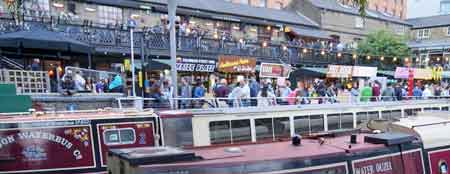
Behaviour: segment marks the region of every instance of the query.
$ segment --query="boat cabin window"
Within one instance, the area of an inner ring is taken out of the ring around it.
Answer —
[[[310,118],[311,129],[311,133],[322,132],[324,131],[324,115],[311,115]]]
[[[370,112],[359,112],[356,114],[357,118],[356,117],[357,121],[357,125],[358,125],[362,123],[367,122],[369,120],[374,120],[379,119],[379,112],[377,111],[372,111]]]
[[[210,132],[210,140],[211,144],[222,144],[240,142],[247,141],[251,141],[251,135],[250,120],[246,119],[247,120],[236,120],[218,121],[210,122],[209,126]]]
[[[423,109],[425,110],[423,111],[437,111],[442,110],[438,107],[428,107]]]
[[[246,119],[248,120],[232,120],[231,123],[232,142],[232,143],[236,142],[251,141],[251,133],[250,120]]]
[[[324,130],[324,115],[311,115],[309,116],[300,116],[294,117],[294,121],[295,133],[298,134],[308,134],[312,133],[323,132]]]
[[[449,107],[447,106],[445,106],[440,109],[443,111],[449,111]]]
[[[290,136],[290,127],[289,118],[287,117],[284,117],[280,118],[269,118],[255,119],[255,126],[256,138],[257,140],[270,139],[274,140],[282,138],[289,138]]]
[[[401,110],[384,110],[386,111],[382,111],[382,118],[384,119],[391,120],[395,120],[401,118]]]
[[[327,115],[328,127],[328,129],[329,131],[341,129],[352,129],[353,127],[353,114],[351,113],[345,113],[341,114],[341,113],[339,114],[331,114]]]
[[[404,111],[405,117],[414,116],[415,116],[420,112],[423,110],[420,108],[413,108],[411,109],[405,109]]]
[[[310,129],[309,116],[296,116],[298,117],[294,117],[294,125],[295,133],[298,134],[308,134],[310,133]]]
[[[353,121],[353,113],[345,113],[341,114],[341,128],[344,129],[352,129],[354,128]]]
[[[210,138],[211,144],[216,144],[231,143],[230,121],[216,121],[214,122],[210,122],[209,129],[210,127]]]
[[[117,145],[132,144],[135,142],[136,138],[135,134],[135,130],[131,128],[120,128],[118,129],[110,129],[106,130],[103,132],[104,142],[107,145]]]

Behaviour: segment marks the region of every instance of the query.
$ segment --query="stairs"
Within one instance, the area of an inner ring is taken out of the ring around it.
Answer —
[[[11,59],[4,56],[0,56],[0,69],[4,68],[7,69],[21,70],[25,70],[25,69],[24,65],[21,64]]]

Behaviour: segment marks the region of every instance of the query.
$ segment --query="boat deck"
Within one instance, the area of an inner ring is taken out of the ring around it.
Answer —
[[[178,167],[189,166],[214,165],[216,164],[221,165],[235,163],[240,163],[275,160],[296,159],[309,159],[317,157],[345,155],[347,153],[352,153],[377,149],[381,149],[385,145],[379,144],[364,143],[364,136],[368,134],[358,134],[357,141],[358,139],[358,144],[352,144],[350,149],[349,146],[350,136],[345,136],[333,138],[326,138],[323,145],[319,144],[318,140],[310,139],[302,139],[302,146],[293,146],[290,141],[268,143],[262,144],[256,144],[237,146],[242,152],[226,152],[231,147],[210,147],[191,149],[197,156],[201,156],[203,160],[188,162],[182,162],[167,164],[143,165],[139,167],[146,168],[146,167],[157,168],[164,168],[176,165]]]

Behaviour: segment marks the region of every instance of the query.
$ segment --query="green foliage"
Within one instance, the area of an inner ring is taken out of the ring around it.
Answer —
[[[364,17],[366,14],[366,8],[368,4],[368,1],[370,0],[353,0],[353,1],[357,6],[358,4],[359,9],[358,9],[361,16]]]
[[[22,12],[23,0],[3,0],[5,3],[8,11],[15,20],[17,25],[18,24],[19,24],[22,19],[23,14]]]
[[[410,51],[406,43],[406,38],[394,34],[385,30],[381,30],[370,34],[363,40],[358,43],[358,49],[357,51],[359,55],[381,56],[393,58],[394,57],[402,58],[410,55]]]

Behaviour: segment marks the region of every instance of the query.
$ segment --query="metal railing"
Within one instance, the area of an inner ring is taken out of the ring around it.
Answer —
[[[140,107],[140,109],[146,108],[161,109],[200,109],[223,108],[243,108],[252,107],[256,108],[261,107],[286,106],[317,105],[327,105],[350,104],[361,104],[380,103],[388,105],[394,102],[400,103],[403,102],[405,103],[417,101],[435,101],[450,102],[450,96],[441,96],[419,97],[404,96],[400,98],[393,96],[362,97],[343,96],[345,97],[261,97],[239,98],[173,98],[167,99],[145,98],[117,98],[119,108],[136,107]]]
[[[0,69],[0,77],[1,83],[5,83],[14,84],[16,87],[18,93],[30,94],[33,93],[46,93],[50,92],[51,87],[50,84],[50,80],[48,72],[44,71],[30,71],[16,70]]]
[[[191,36],[177,36],[177,50],[182,54],[186,53],[204,57],[222,55],[235,55],[257,57],[262,61],[273,62],[283,62],[287,64],[308,64],[315,65],[320,64],[325,65],[330,63],[348,65],[353,64],[373,66],[377,66],[381,69],[394,69],[396,65],[387,56],[385,61],[375,59],[369,60],[362,56],[353,58],[353,51],[349,50],[338,51],[336,49],[308,46],[304,45],[300,46],[284,42],[273,42],[267,41],[267,45],[263,46],[262,42],[248,41],[242,42],[235,40],[225,40],[209,38],[203,38]],[[112,52],[129,53],[130,37],[129,32],[122,27],[98,27],[87,25],[83,25],[76,23],[68,23],[43,20],[30,21],[26,21],[23,26],[17,26],[12,20],[4,18],[0,20],[0,34],[16,31],[20,29],[24,30],[49,29],[56,32],[60,32],[66,36],[91,45],[101,52]],[[169,46],[168,33],[160,33],[147,30],[141,30],[134,33],[136,50],[141,46],[145,49],[163,51],[157,54],[168,54]]]

